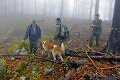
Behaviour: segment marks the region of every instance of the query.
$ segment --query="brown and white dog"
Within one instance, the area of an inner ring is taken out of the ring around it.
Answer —
[[[61,44],[61,48],[60,46],[53,43],[52,42],[42,41],[42,46],[46,52],[47,51],[52,52],[52,54],[55,62],[56,58],[56,55],[58,55],[61,60],[62,61],[63,61],[62,54],[66,53],[65,52],[65,48],[63,43]],[[48,55],[50,54],[49,52]]]

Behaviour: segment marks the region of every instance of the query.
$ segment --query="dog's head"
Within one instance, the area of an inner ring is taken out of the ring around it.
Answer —
[[[40,44],[40,48],[43,49],[43,45],[47,42],[45,41],[41,41]]]

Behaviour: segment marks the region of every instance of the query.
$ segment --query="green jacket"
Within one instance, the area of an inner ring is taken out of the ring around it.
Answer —
[[[57,39],[60,35],[60,25],[57,25],[54,37],[54,39]]]
[[[98,20],[94,20],[93,22],[94,28],[93,26],[92,34],[101,34],[102,32],[102,20],[100,19]]]

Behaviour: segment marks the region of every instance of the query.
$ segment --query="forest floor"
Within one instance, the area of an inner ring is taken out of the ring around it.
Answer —
[[[117,55],[119,58],[118,59],[118,61],[112,60],[107,60],[99,58],[97,59],[92,58],[92,56],[95,56],[96,58],[96,54],[94,53],[98,52],[98,53],[102,50],[103,46],[107,41],[108,35],[110,32],[110,28],[106,27],[105,23],[103,29],[103,35],[101,35],[101,39],[100,42],[101,46],[98,48],[94,47],[90,48],[92,49],[91,54],[89,54],[90,50],[89,51],[88,46],[86,49],[85,45],[88,45],[90,34],[90,33],[87,26],[89,26],[89,24],[85,24],[89,22],[82,23],[84,24],[75,23],[73,26],[75,27],[71,27],[71,42],[68,46],[67,44],[67,49],[72,50],[70,53],[73,51],[72,55],[73,53],[77,52],[84,51],[82,54],[82,52],[78,55],[77,53],[77,56],[65,56],[64,59],[64,63],[62,63],[58,60],[55,62],[54,63],[52,59],[44,58],[43,58],[41,49],[38,49],[37,57],[36,57],[29,55],[19,55],[11,56],[7,53],[8,49],[12,44],[13,43],[0,43],[0,55],[5,55],[1,57],[5,60],[5,61],[7,65],[7,69],[6,72],[0,80],[11,80],[9,79],[16,80],[20,80],[21,77],[22,78],[27,78],[26,80],[67,80],[103,80],[106,78],[111,79],[115,78],[119,80],[120,80],[120,62],[119,57],[120,55]],[[72,62],[79,61],[79,59],[81,63],[76,67],[71,65]],[[114,57],[116,55],[110,54],[105,53],[104,57],[106,58],[110,56]],[[43,33],[47,31],[48,29],[46,28]],[[87,56],[86,52],[87,50],[88,54]],[[69,22],[65,21],[67,22],[65,23],[71,23]],[[41,25],[45,25],[47,24],[43,24]],[[50,33],[49,31],[48,34]],[[44,29],[43,27],[42,29]],[[105,55],[107,54],[107,56]],[[21,79],[22,80],[24,79]]]

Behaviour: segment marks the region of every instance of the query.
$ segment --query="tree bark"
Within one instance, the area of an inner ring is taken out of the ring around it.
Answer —
[[[36,4],[36,0],[35,1],[35,14],[37,14]]]
[[[91,0],[90,11],[90,21],[92,18],[92,14],[93,4],[93,0]]]
[[[23,7],[24,1],[22,0],[22,6],[21,11],[23,15]]]
[[[61,7],[60,18],[63,18],[63,12],[64,0],[62,0],[61,3]]]
[[[111,22],[112,18],[112,11],[113,1],[115,0],[109,0],[109,19]]]
[[[11,5],[10,4],[10,0],[9,1],[9,14],[10,16],[10,11]]]
[[[43,11],[43,16],[45,16],[46,8],[46,0],[44,0],[44,4]]]
[[[95,14],[98,14],[99,10],[99,0],[96,0],[95,12]]]
[[[109,37],[108,41],[106,46],[107,46],[106,50],[108,50],[110,52],[115,53],[113,54],[118,53],[120,52],[120,9],[119,4],[120,6],[120,0],[115,0],[114,12],[112,25],[112,29],[110,34]]]

